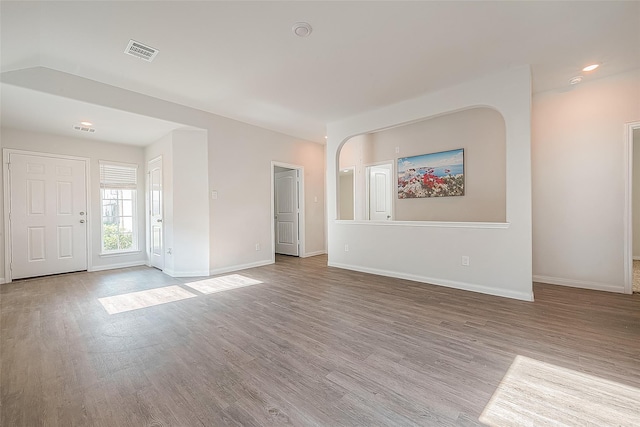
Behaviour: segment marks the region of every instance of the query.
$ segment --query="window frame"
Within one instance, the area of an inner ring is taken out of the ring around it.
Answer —
[[[108,161],[99,161],[100,185],[100,256],[106,256],[126,254],[140,252],[139,246],[138,225],[139,220],[137,207],[138,199],[138,164],[125,163]],[[119,194],[120,197],[110,200],[117,200],[120,207],[123,201],[131,201],[131,216],[117,215],[119,224],[123,217],[131,218],[131,235],[132,241],[131,248],[110,250],[105,249],[105,225],[104,220],[105,206],[104,202],[109,199],[105,199],[105,191],[110,191],[113,190],[119,191],[126,190],[131,190],[131,199],[125,199],[121,197],[122,193]],[[133,179],[128,182],[124,181],[119,184],[113,184],[105,181],[105,168],[115,168],[129,169],[129,175],[132,171]]]

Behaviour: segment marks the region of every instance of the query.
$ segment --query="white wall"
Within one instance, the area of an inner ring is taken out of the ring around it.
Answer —
[[[499,112],[489,108],[473,108],[369,134],[366,143],[361,136],[349,140],[342,146],[340,162],[341,166],[352,161],[354,155],[362,144],[369,144],[368,163],[378,163],[384,161],[391,161],[396,171],[398,158],[463,148],[465,167],[465,194],[461,197],[442,197],[411,199],[398,199],[394,186],[394,219],[401,221],[455,221],[504,222],[506,218],[506,167],[505,158],[506,141],[504,121]],[[366,188],[365,172],[361,170],[357,175],[360,180],[359,187]],[[357,205],[365,204],[365,195],[362,191],[357,199]],[[362,169],[364,165],[358,164],[357,169]]]
[[[211,267],[213,273],[227,271],[229,266],[249,266],[270,263],[273,256],[270,249],[273,224],[273,216],[271,210],[271,161],[304,167],[305,245],[304,254],[325,253],[324,222],[324,146],[313,143],[306,143],[284,135],[230,120],[228,126],[215,128],[215,143],[209,145],[209,190],[218,192],[218,200],[211,200]],[[256,243],[260,244],[261,250],[255,251]]]
[[[534,280],[548,283],[624,292],[624,171],[625,123],[640,121],[640,70],[631,72],[583,83],[563,92],[556,91],[537,94],[533,99],[532,135],[533,203],[533,264]]]
[[[178,130],[173,132],[173,168],[174,172],[173,177],[173,248],[171,257],[175,258],[174,265],[174,270],[169,272],[175,276],[204,276],[209,274],[210,266],[209,200],[208,179],[208,160],[206,131],[199,130]]]
[[[515,69],[433,93],[341,121],[332,123],[328,127],[327,158],[327,185],[329,265],[426,282],[526,300],[532,300],[531,239],[531,192],[530,119],[531,85],[529,67],[520,67]],[[376,224],[359,221],[336,221],[337,173],[340,146],[352,136],[478,106],[494,108],[502,114],[506,127],[506,156],[507,168],[506,223],[498,224],[475,223],[391,222]],[[461,255],[470,256],[469,267],[461,266]],[[344,250],[345,244],[349,244],[349,252]]]
[[[636,128],[633,133],[633,170],[632,174],[633,178],[633,183],[632,187],[633,191],[632,198],[632,213],[633,243],[632,241],[633,248],[632,250],[633,258],[640,260],[640,128]]]
[[[90,174],[88,178],[88,183],[90,187],[90,217],[88,217],[89,229],[91,234],[92,254],[89,264],[90,270],[97,270],[145,264],[146,257],[144,218],[144,176],[145,166],[143,149],[140,147],[96,141],[89,142],[85,139],[64,137],[47,134],[2,128],[0,134],[3,148],[9,148],[37,152],[90,158]],[[99,160],[104,160],[138,164],[138,188],[137,207],[139,215],[138,228],[138,237],[139,251],[134,253],[101,256],[101,214],[99,164]],[[4,265],[0,262],[0,277],[4,277]],[[3,243],[0,247],[4,248]]]
[[[163,201],[164,273],[176,277],[205,276],[209,274],[210,247],[209,236],[208,163],[206,130],[176,130],[147,147],[145,151],[147,166],[149,161],[162,156]]]
[[[323,146],[205,112],[45,68],[38,67],[3,74],[3,81],[51,93],[179,123],[208,130],[209,188],[218,191],[219,200],[210,200],[210,215],[211,267],[214,272],[241,267],[271,262],[273,254],[266,250],[255,251],[255,243],[261,243],[261,248],[270,248],[271,231],[270,192],[271,160],[305,166],[306,253],[320,253],[325,251],[324,224],[324,150]]]
[[[218,191],[218,200],[206,199],[209,204],[209,256],[210,274],[271,263],[274,258],[270,250],[272,222],[270,186],[272,161],[305,166],[305,255],[325,253],[324,198],[324,146],[195,109],[42,67],[36,67],[3,73],[3,83],[16,85],[52,94],[182,124],[207,131],[208,189]],[[190,170],[174,170],[173,175],[188,174]],[[261,243],[262,251],[255,251],[255,243]],[[173,150],[180,149],[175,144]]]
[[[5,258],[5,247],[4,224],[4,170],[3,173],[0,173],[0,203],[2,203],[2,208],[0,208],[0,224],[3,224],[0,228],[0,284],[5,283],[6,279],[4,268]],[[2,151],[3,145],[2,133],[2,129],[0,129],[0,152]]]

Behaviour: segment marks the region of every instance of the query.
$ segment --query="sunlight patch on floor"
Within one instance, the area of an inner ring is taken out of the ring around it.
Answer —
[[[139,309],[158,305],[181,300],[196,297],[196,295],[178,286],[174,285],[160,288],[146,290],[108,297],[98,299],[109,314],[115,314]]]
[[[257,280],[246,277],[239,274],[230,275],[213,278],[187,283],[184,284],[204,294],[210,294],[229,290],[254,285],[263,283]]]
[[[539,426],[543,425],[566,426],[586,425],[601,426],[609,425],[624,426],[640,426],[640,389],[565,368],[521,356],[517,356],[480,417],[481,422],[490,426]]]

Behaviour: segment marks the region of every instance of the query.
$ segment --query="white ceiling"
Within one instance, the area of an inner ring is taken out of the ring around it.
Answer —
[[[1,1],[1,72],[37,66],[47,67],[232,118],[310,140],[323,142],[327,123],[519,65],[531,64],[534,92],[566,87],[569,78],[580,73],[582,67],[593,62],[602,62],[602,68],[584,77],[588,80],[640,68],[640,2],[515,2],[417,2],[270,2],[166,1],[120,2],[15,2]],[[122,53],[131,38],[160,49],[152,64]],[[314,29],[308,38],[295,37],[290,28],[297,21],[308,21]],[[6,98],[2,93],[3,116],[15,108],[15,97]],[[10,127],[21,120],[16,112],[2,121]]]
[[[185,129],[184,125],[122,111],[117,109],[91,104],[11,85],[2,84],[0,92],[2,109],[1,125],[9,127],[66,136],[133,145],[147,146],[176,129]],[[90,121],[95,129],[95,133],[88,133],[75,130],[73,126],[85,120]]]

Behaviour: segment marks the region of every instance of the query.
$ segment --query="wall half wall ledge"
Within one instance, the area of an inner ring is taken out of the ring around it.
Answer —
[[[455,228],[495,229],[508,229],[512,225],[508,222],[503,223],[483,222],[457,222],[435,221],[373,221],[335,220],[335,224],[354,225],[394,226],[415,227]]]

